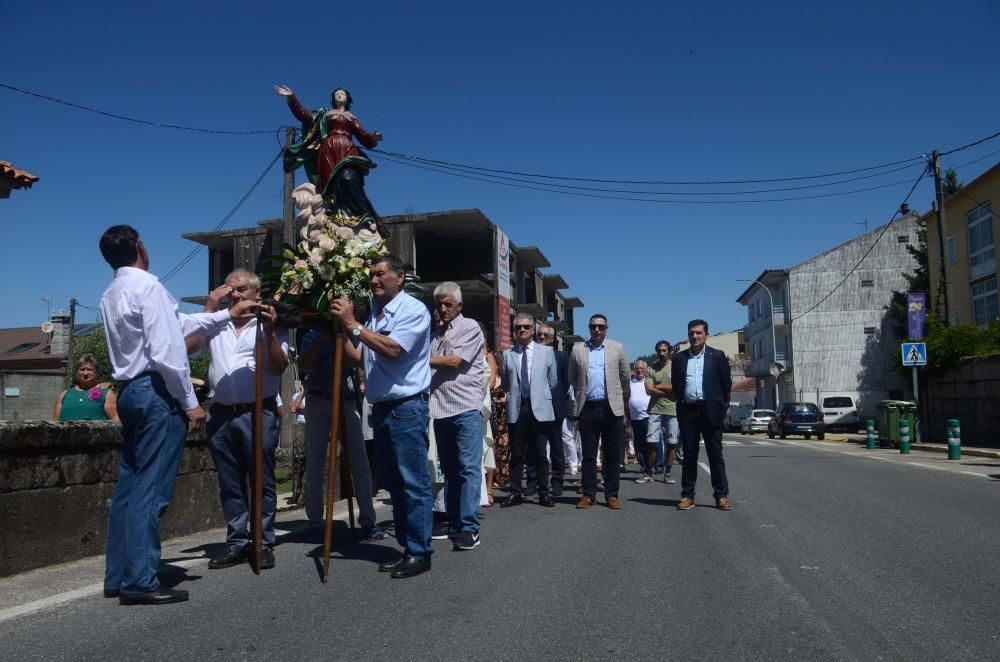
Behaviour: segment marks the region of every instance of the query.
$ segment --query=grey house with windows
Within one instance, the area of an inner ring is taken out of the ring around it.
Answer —
[[[766,269],[736,300],[747,308],[746,343],[750,359],[747,376],[757,379],[757,407],[774,408],[776,381],[779,401],[807,401],[822,406],[825,398],[852,396],[862,416],[870,416],[881,399],[910,397],[907,382],[890,368],[900,343],[889,322],[887,309],[893,290],[905,290],[908,284],[901,274],[912,271],[917,265],[905,246],[916,243],[921,226],[918,213],[908,212],[890,224],[884,225],[788,269]],[[772,373],[772,365],[777,362],[783,369],[776,378]]]

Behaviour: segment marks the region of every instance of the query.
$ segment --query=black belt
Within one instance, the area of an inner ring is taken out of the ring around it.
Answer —
[[[608,403],[608,399],[590,399],[585,401],[585,405],[599,405],[603,404]]]
[[[373,403],[373,408],[392,408],[410,400],[419,399],[424,401],[428,400],[428,393],[418,393],[412,395],[390,400]]]
[[[233,413],[244,413],[255,410],[256,402],[234,404],[230,405],[214,402],[212,407],[219,407]],[[277,405],[276,396],[273,396],[262,399],[263,407],[269,409],[276,409]]]

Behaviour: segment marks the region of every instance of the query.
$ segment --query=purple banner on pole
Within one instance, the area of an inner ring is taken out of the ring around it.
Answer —
[[[923,293],[907,293],[907,300],[908,335],[910,340],[918,341],[924,339],[924,331],[926,319],[926,295]]]

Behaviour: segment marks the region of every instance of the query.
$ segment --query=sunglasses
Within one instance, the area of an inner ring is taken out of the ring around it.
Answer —
[[[589,324],[589,328],[592,329],[606,329],[608,325],[600,324]]]
[[[540,332],[539,337],[544,338],[550,338],[554,336],[554,334],[550,333],[541,333]]]
[[[530,330],[533,328],[532,325],[515,325],[515,330]]]

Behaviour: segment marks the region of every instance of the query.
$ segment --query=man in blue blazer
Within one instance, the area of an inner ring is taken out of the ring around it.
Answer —
[[[501,508],[523,504],[523,475],[525,458],[535,466],[538,485],[538,504],[547,507],[554,507],[554,500],[550,493],[549,464],[545,446],[552,436],[551,428],[554,424],[553,392],[558,384],[557,365],[553,349],[534,342],[535,322],[531,316],[522,313],[515,316],[514,327],[515,346],[502,354],[502,387],[508,395],[507,410],[510,450],[510,495],[501,504]]]
[[[689,321],[688,329],[689,349],[673,356],[671,375],[672,388],[677,399],[679,429],[684,452],[682,476],[682,499],[677,507],[680,511],[695,508],[694,496],[698,470],[699,442],[703,437],[708,457],[716,507],[723,510],[731,510],[732,506],[728,498],[729,488],[723,456],[722,436],[724,415],[730,398],[732,384],[730,366],[725,353],[707,345],[708,325],[703,319]]]

